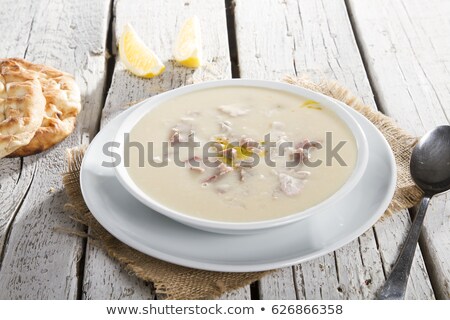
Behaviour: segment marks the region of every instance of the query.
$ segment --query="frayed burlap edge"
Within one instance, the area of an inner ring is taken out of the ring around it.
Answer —
[[[71,218],[87,226],[90,234],[73,233],[79,236],[88,236],[94,244],[106,251],[108,255],[122,264],[125,269],[139,278],[153,283],[157,293],[168,299],[209,299],[216,298],[227,292],[243,287],[259,279],[272,271],[248,273],[235,273],[213,272],[183,267],[153,258],[135,250],[116,239],[101,226],[90,212],[85,203],[80,188],[79,172],[86,147],[82,146],[68,150],[67,156],[67,171],[63,176],[63,183],[69,198],[66,208],[71,214]],[[411,207],[418,202],[422,194],[421,190],[414,185],[409,174],[409,160],[411,151],[417,140],[396,126],[393,120],[365,105],[345,88],[335,82],[327,81],[313,82],[306,78],[285,77],[285,82],[320,92],[343,102],[358,111],[371,121],[384,135],[394,152],[398,170],[397,189],[388,210],[390,212]]]

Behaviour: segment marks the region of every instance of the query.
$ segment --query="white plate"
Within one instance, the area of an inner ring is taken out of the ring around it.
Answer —
[[[366,119],[355,111],[347,107],[360,124],[366,134],[369,145],[369,160],[365,174],[353,191],[332,207],[296,223],[255,234],[241,235],[229,235],[206,232],[186,226],[168,218],[150,209],[139,202],[122,187],[115,175],[113,168],[106,168],[101,165],[103,161],[110,162],[110,157],[103,154],[103,147],[106,142],[113,141],[118,128],[123,120],[134,108],[129,109],[118,116],[99,132],[88,149],[83,161],[81,173],[81,189],[87,205],[94,216],[106,229],[118,239],[139,251],[162,260],[189,267],[214,271],[241,272],[268,270],[292,265],[312,259],[333,251],[353,240],[370,228],[380,217],[388,206],[395,190],[396,172],[395,161],[391,150],[382,134]]]

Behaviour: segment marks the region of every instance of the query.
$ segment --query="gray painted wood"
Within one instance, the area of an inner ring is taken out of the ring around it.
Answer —
[[[259,282],[259,287],[260,299],[265,300],[294,300],[297,298],[295,285],[294,281],[293,270],[292,268],[283,268],[277,270],[273,273],[262,278]]]
[[[36,167],[34,163],[24,166],[21,159],[2,159],[0,162],[0,255],[1,258],[4,246],[10,226],[26,193],[33,178]],[[37,10],[37,2],[30,3],[13,1],[2,1],[0,4],[0,11],[3,12],[9,11],[10,14],[4,16],[0,24],[8,30],[2,37],[2,44],[0,47],[0,57],[24,57],[28,47],[28,41],[33,23],[34,15]],[[16,18],[20,18],[21,24],[15,23]]]
[[[60,173],[64,170],[64,149],[79,144],[82,133],[95,135],[103,98],[106,66],[106,35],[110,5],[108,0],[69,2],[6,0],[0,2],[0,12],[6,12],[0,23],[8,31],[2,34],[0,57],[24,57],[32,61],[49,64],[75,74],[82,90],[85,109],[80,117],[76,132],[59,146],[42,155],[22,159],[1,159],[0,167],[0,298],[43,299],[73,299],[80,296],[78,283],[82,282],[83,299],[153,299],[153,287],[128,274],[115,262],[88,242],[84,269],[79,262],[83,257],[84,241],[76,237],[54,231],[54,227],[83,228],[68,218],[62,207],[67,199],[61,191]],[[448,84],[449,73],[450,27],[448,20],[450,4],[442,0],[431,0],[424,11],[421,0],[395,1],[348,0],[347,8],[343,0],[236,0],[236,28],[241,77],[279,79],[284,75],[309,73],[316,77],[334,78],[354,91],[369,105],[376,107],[373,96],[347,14],[348,9],[351,14],[379,107],[417,136],[438,124],[448,123],[450,91]],[[102,125],[133,102],[188,83],[209,79],[230,77],[230,67],[223,1],[133,1],[117,0],[115,6],[116,22],[115,39],[125,22],[130,22],[166,63],[167,69],[163,75],[153,80],[140,79],[128,74],[120,63],[116,65],[103,116]],[[410,224],[409,214],[404,210],[379,222],[358,239],[335,252],[293,267],[280,270],[258,283],[262,299],[350,299],[373,298],[396,257]],[[449,235],[450,207],[444,194],[433,201],[426,222],[421,244],[437,298],[450,298]],[[209,65],[199,71],[177,67],[171,60],[171,44],[182,21],[194,14],[199,15],[203,25],[205,49]],[[419,248],[413,266],[407,298],[429,299],[434,297]],[[250,299],[250,291],[248,287],[222,296],[223,299]],[[83,271],[86,278],[79,279]]]
[[[83,94],[84,111],[80,115],[76,132],[61,144],[49,151],[40,155],[25,158],[20,170],[20,160],[1,160],[0,197],[1,209],[0,246],[4,239],[6,226],[11,226],[5,243],[0,272],[0,299],[74,299],[78,296],[79,264],[84,249],[82,240],[68,234],[55,231],[55,226],[81,230],[81,226],[71,221],[63,207],[67,200],[62,190],[61,175],[64,171],[65,157],[65,149],[80,144],[82,131],[94,134],[102,105],[105,77],[105,50],[109,4],[107,0],[85,1],[13,1],[7,0],[0,3],[0,11],[9,13],[3,15],[0,24],[3,30],[8,30],[2,37],[1,56],[24,57],[30,61],[48,64],[74,74]]]
[[[123,267],[110,257],[103,251],[93,246],[89,240],[86,255],[85,273],[84,274],[82,299],[91,300],[109,299],[118,300],[143,299],[154,299],[155,296],[153,286],[149,283],[140,280],[133,275],[128,273]]]
[[[362,50],[375,91],[385,113],[397,120],[400,125],[412,133],[419,136],[438,125],[449,124],[450,114],[450,88],[449,84],[450,74],[450,24],[448,18],[450,14],[450,2],[443,0],[433,0],[425,2],[419,0],[399,1],[371,1],[365,0],[359,1],[350,0],[349,4]],[[437,298],[450,299],[450,237],[449,233],[450,205],[447,195],[442,195],[433,200],[425,221],[421,246],[425,256],[428,269],[432,276],[433,285]],[[385,247],[381,248],[384,256],[391,262],[397,253]],[[400,221],[391,221],[392,224]],[[420,286],[416,291],[421,291]]]
[[[20,159],[2,159],[0,162],[0,241],[0,258],[2,255],[3,251],[12,222],[29,187],[35,173],[36,167],[34,162],[26,162],[26,164]]]
[[[245,286],[245,287],[235,290],[234,290],[223,295],[218,299],[222,300],[251,300],[251,297],[250,286]]]
[[[235,9],[237,41],[240,73],[243,78],[252,78],[279,79],[288,74],[310,74],[314,78],[326,77],[337,80],[359,95],[365,103],[376,108],[373,96],[362,60],[354,37],[344,1],[315,0],[279,1],[237,0]],[[260,297],[284,297],[286,292],[296,290],[298,297],[329,299],[337,298],[350,299],[366,299],[374,298],[377,291],[385,279],[384,270],[392,261],[383,258],[377,248],[382,246],[386,250],[397,250],[394,244],[402,241],[409,222],[409,216],[406,211],[395,214],[400,223],[393,224],[389,219],[378,222],[374,229],[370,229],[362,237],[334,252],[334,262],[328,255],[326,264],[323,257],[294,268],[294,278],[290,268],[265,279],[260,283]],[[421,254],[418,248],[408,291],[408,298],[433,298],[433,294]],[[384,238],[375,238],[379,228],[389,231]],[[335,277],[324,281],[325,277]]]
[[[294,266],[294,276],[295,286],[297,289],[297,297],[300,299],[311,299],[315,300],[330,299],[342,299],[343,295],[343,290],[339,285],[336,267],[335,266],[335,256],[333,252],[313,260],[305,262],[305,263]]]

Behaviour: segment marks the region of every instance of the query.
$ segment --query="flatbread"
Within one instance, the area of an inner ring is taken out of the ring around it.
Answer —
[[[46,150],[63,140],[72,133],[75,127],[76,118],[81,110],[81,105],[80,90],[73,77],[69,74],[44,65],[34,64],[21,59],[11,59],[24,68],[35,73],[41,84],[43,95],[46,100],[45,113],[40,128],[38,128],[33,138],[29,144],[18,149],[9,155],[9,157],[21,157],[36,154]]]
[[[43,95],[41,86],[36,74],[25,69],[21,65],[10,59],[0,59],[0,159],[10,154],[23,146],[27,145],[31,141],[42,122],[45,110],[46,101]]]

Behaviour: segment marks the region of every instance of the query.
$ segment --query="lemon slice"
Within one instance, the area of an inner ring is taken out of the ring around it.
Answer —
[[[131,25],[127,24],[124,28],[122,35],[119,42],[119,52],[122,63],[125,65],[126,69],[135,75],[147,78],[151,78],[160,74],[165,70],[165,66],[153,51],[147,47],[143,41],[139,37]]]
[[[180,31],[176,40],[173,54],[176,61],[182,65],[188,67],[195,68],[200,66],[202,62],[202,46],[200,24],[199,20],[197,16],[194,16],[185,22]]]

